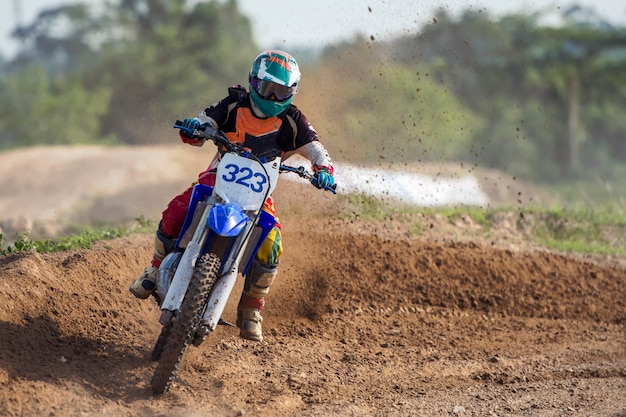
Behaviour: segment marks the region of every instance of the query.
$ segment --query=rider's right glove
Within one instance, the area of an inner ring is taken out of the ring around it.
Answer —
[[[190,137],[187,133],[187,129],[192,131],[198,128],[201,124],[197,119],[193,118],[187,118],[183,120],[182,127],[186,128],[179,131],[182,142],[195,146],[203,146],[204,140],[199,139]]]
[[[332,188],[335,183],[334,178],[332,174],[332,168],[324,167],[325,166],[319,167],[315,166],[314,168],[315,172],[312,184],[319,189]]]

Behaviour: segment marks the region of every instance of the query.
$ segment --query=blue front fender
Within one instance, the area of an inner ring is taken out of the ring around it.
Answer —
[[[236,203],[227,203],[225,204],[215,204],[210,210],[208,218],[208,224],[211,230],[220,236],[231,237],[239,235],[246,225],[249,219],[243,210]]]

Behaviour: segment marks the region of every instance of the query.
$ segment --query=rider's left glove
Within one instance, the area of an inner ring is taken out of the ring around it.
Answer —
[[[335,182],[334,178],[332,174],[332,168],[325,167],[314,167],[315,171],[314,177],[312,181],[312,184],[319,189],[333,188]]]
[[[183,120],[182,127],[186,129],[179,130],[181,139],[185,143],[190,144],[194,146],[203,146],[204,141],[200,139],[190,137],[190,135],[186,132],[192,131],[198,128],[201,124],[197,119],[193,118],[188,118]]]

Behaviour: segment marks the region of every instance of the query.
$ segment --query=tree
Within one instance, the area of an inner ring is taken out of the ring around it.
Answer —
[[[84,4],[72,4],[47,9],[41,12],[31,24],[18,27],[12,33],[12,37],[20,41],[22,47],[13,61],[11,68],[16,69],[26,67],[32,64],[41,66],[51,75],[70,72],[79,69],[84,63],[92,61],[95,53],[94,49],[96,45],[92,35],[98,32],[100,22],[90,16],[90,8]]]
[[[246,82],[250,64],[258,52],[253,40],[249,20],[239,12],[235,0],[224,3],[214,1],[197,3],[189,10],[184,0],[171,1],[163,0],[124,0],[107,12],[111,27],[121,28],[119,36],[103,46],[101,65],[88,77],[92,87],[104,83],[111,86],[113,92],[110,110],[104,119],[105,133],[114,133],[130,143],[141,143],[152,142],[162,137],[171,138],[170,134],[163,135],[164,129],[169,129],[176,118],[196,113],[199,109],[226,95],[226,87],[241,82]]]
[[[620,157],[625,130],[620,118],[600,121],[601,114],[619,114],[624,112],[626,48],[624,29],[612,27],[591,13],[575,7],[564,11],[564,23],[556,28],[539,25],[542,14],[506,16],[496,21],[483,12],[466,12],[457,21],[442,11],[419,35],[402,38],[394,43],[394,58],[408,66],[418,62],[437,63],[435,77],[442,80],[463,102],[486,120],[483,130],[475,132],[473,148],[479,162],[491,165],[522,168],[524,164],[534,164],[534,168],[522,170],[538,179],[577,175],[591,169],[589,155],[581,153],[582,144],[593,153],[605,148],[615,152],[611,158]],[[523,143],[509,139],[513,136],[524,138],[524,147],[517,149]],[[515,156],[516,162],[510,161],[506,155]],[[593,147],[585,143],[591,140],[596,143]],[[593,139],[588,139],[593,127]]]
[[[12,74],[6,77],[0,90],[1,105],[0,129],[3,133],[0,137],[0,148],[35,145],[40,143],[57,144],[83,144],[100,140],[100,119],[107,109],[110,92],[105,86],[93,91],[86,91],[77,77],[67,76],[58,76],[54,78],[47,75],[43,68],[31,65],[18,74]]]
[[[528,49],[528,54],[536,65],[534,69],[533,82],[553,89],[558,96],[563,97],[566,104],[567,133],[563,145],[566,157],[562,162],[564,171],[568,173],[574,173],[580,170],[580,149],[583,136],[581,122],[588,117],[580,117],[581,102],[586,108],[602,97],[611,97],[615,106],[624,105],[626,77],[623,70],[626,65],[626,30],[615,28],[603,22],[591,24],[586,21],[575,21],[566,26],[555,28],[543,28],[537,31],[535,46]],[[572,12],[566,11],[567,16]]]
[[[370,44],[361,37],[353,41],[328,49],[315,67],[319,70],[303,78],[299,102],[304,101],[313,120],[323,120],[332,132],[333,139],[327,142],[330,149],[345,160],[356,162],[377,162],[382,158],[404,162],[455,160],[468,158],[473,131],[480,128],[480,121],[472,111],[463,106],[449,90],[430,74],[436,72],[432,66],[422,65],[409,67],[391,62],[384,62],[388,52],[384,45]],[[325,102],[321,106],[311,102],[314,93],[316,103]]]
[[[523,86],[529,64],[527,58],[519,51],[524,51],[532,41],[530,35],[536,26],[533,16],[510,16],[496,22],[486,13],[468,10],[456,21],[442,9],[436,16],[432,23],[416,36],[404,37],[392,43],[393,57],[407,66],[431,65],[431,78],[437,80],[459,99],[461,104],[472,110],[481,123],[475,123],[470,132],[468,151],[464,159],[490,167],[502,169],[523,177],[535,175],[535,170],[531,167],[538,163],[540,145],[534,139],[535,117],[528,117],[527,111],[532,111],[526,104],[528,95]]]
[[[84,119],[76,119],[75,132],[85,131],[86,138],[113,137],[128,143],[152,143],[161,137],[171,140],[170,128],[175,118],[192,114],[217,99],[226,96],[226,87],[246,80],[250,64],[258,52],[253,40],[249,20],[239,12],[236,1],[138,0],[118,0],[105,3],[104,8],[95,9],[85,4],[66,5],[45,10],[30,24],[17,29],[14,34],[24,46],[0,79],[0,95],[3,105],[13,104],[11,110],[0,114],[0,129],[16,129],[15,122],[8,115],[34,114],[46,119],[41,125],[65,126],[68,121],[64,116],[83,113]],[[29,135],[27,131],[14,132],[6,130],[1,132],[6,139],[3,146],[56,141],[46,135]],[[59,111],[40,114],[44,101]],[[90,128],[97,125],[101,130],[96,133]],[[96,115],[100,120],[96,123],[91,119]],[[73,143],[77,139],[64,139]]]

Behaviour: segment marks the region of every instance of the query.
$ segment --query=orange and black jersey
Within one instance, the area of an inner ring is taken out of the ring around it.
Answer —
[[[287,152],[293,151],[307,144],[318,140],[318,136],[306,117],[294,104],[290,105],[287,110],[277,116],[263,119],[255,116],[250,107],[249,93],[241,86],[229,87],[229,96],[205,109],[203,114],[213,120],[232,142],[243,143],[253,154],[270,160]]]

